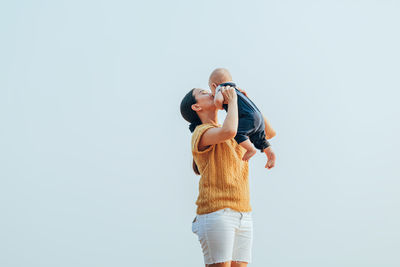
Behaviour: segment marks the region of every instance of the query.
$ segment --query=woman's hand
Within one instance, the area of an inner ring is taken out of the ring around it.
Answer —
[[[237,95],[234,87],[228,86],[223,86],[225,87],[221,87],[221,92],[224,97],[224,99],[228,104],[232,102],[232,101],[236,101],[237,103]]]
[[[248,97],[247,93],[245,92],[246,91],[240,88],[236,88],[247,97]]]

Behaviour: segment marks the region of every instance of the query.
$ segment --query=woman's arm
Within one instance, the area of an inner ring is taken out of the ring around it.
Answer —
[[[216,94],[215,95],[214,99],[214,103],[217,108],[217,109],[222,110],[223,108],[224,97],[223,96],[221,90],[218,90]]]
[[[226,87],[220,89],[224,97],[228,102],[228,108],[227,115],[224,122],[222,127],[216,128],[210,128],[209,130],[205,131],[201,138],[199,142],[199,149],[202,150],[211,145],[216,144],[223,142],[232,138],[236,136],[238,125],[238,114],[237,99],[237,95],[233,87]]]

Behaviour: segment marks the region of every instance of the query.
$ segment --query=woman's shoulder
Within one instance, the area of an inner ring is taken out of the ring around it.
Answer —
[[[208,149],[200,151],[198,148],[199,143],[202,136],[208,129],[213,128],[221,127],[221,125],[213,123],[203,123],[205,124],[198,125],[195,129],[192,135],[191,143],[192,145],[192,151],[195,153],[202,153],[210,150],[211,146]]]
[[[221,127],[221,125],[220,124],[212,123],[205,123],[198,125],[195,129],[193,133],[194,135],[196,131],[199,132],[203,132],[207,129],[212,128]]]

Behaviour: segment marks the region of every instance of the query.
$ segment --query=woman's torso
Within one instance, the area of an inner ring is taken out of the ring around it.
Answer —
[[[243,212],[247,212],[251,211],[248,175],[248,163],[242,160],[245,149],[238,145],[234,139],[229,139],[222,143],[212,145],[201,151],[198,146],[200,140],[205,131],[213,127],[220,127],[211,123],[198,125],[192,135],[192,154],[200,173],[201,177],[199,183],[199,194],[196,202],[197,208],[197,214],[206,214],[220,209],[227,208]]]

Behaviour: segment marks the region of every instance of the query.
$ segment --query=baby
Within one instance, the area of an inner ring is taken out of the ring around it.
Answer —
[[[209,78],[209,86],[214,96],[214,103],[218,109],[225,109],[227,112],[228,106],[224,101],[224,98],[220,90],[221,86],[230,86],[234,87],[237,94],[238,104],[238,115],[239,117],[237,134],[236,134],[235,139],[239,145],[246,149],[243,159],[244,161],[248,161],[251,157],[255,155],[257,150],[254,147],[265,153],[269,160],[270,152],[266,150],[270,145],[266,138],[270,139],[275,136],[275,132],[256,106],[247,96],[245,92],[237,88],[235,83],[233,83],[231,75],[227,69],[219,68],[212,72]],[[266,135],[266,130],[268,130],[268,135]]]

